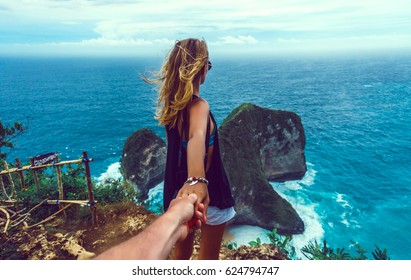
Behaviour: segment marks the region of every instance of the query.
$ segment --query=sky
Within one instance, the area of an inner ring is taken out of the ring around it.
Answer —
[[[0,0],[0,55],[109,55],[120,56],[157,55],[172,47],[176,40],[191,37],[203,38],[207,41],[210,51],[218,55],[243,54],[269,54],[323,52],[330,51],[411,50],[411,0],[255,0],[251,1],[235,0],[180,1],[130,0],[120,1],[104,0]]]

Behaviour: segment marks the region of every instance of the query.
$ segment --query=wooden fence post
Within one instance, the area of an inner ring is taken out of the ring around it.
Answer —
[[[64,194],[62,178],[61,168],[60,165],[55,165],[55,167],[57,174],[58,184],[59,200],[63,200],[64,198]],[[59,156],[57,156],[55,162],[53,163],[59,163],[60,159],[59,160]],[[63,206],[59,204],[58,206],[60,210],[64,208],[63,207]],[[63,210],[64,215],[66,218],[66,212]]]
[[[62,176],[61,169],[60,165],[55,165],[55,168],[57,172],[58,185],[59,197],[60,200],[64,199],[63,188]],[[57,157],[55,163],[58,163],[60,160],[58,156]]]
[[[32,170],[33,174],[33,177],[37,192],[39,191],[39,182],[37,172],[37,170]],[[31,158],[30,159],[31,166],[34,166],[34,160],[35,159]]]
[[[10,198],[7,193],[4,186],[2,175],[0,175],[0,187],[4,196],[5,196],[5,200],[10,200]]]
[[[8,179],[11,187],[12,192],[11,193],[11,197],[16,198],[17,195],[15,190],[15,186],[10,173],[8,173],[7,176]],[[9,170],[9,169],[8,165],[6,161],[2,161],[4,162],[4,166],[5,170]]]
[[[21,188],[23,191],[25,187],[24,176],[23,171],[18,171],[20,178],[21,184]],[[19,170],[22,166],[20,160],[17,158],[15,160],[16,162],[16,166]]]
[[[90,170],[89,163],[89,159],[86,151],[83,151],[83,156],[82,161],[84,162],[85,168],[85,174],[87,182],[89,198],[90,208],[92,215],[92,222],[93,226],[97,226],[97,222],[96,209],[94,197],[92,189],[92,184]]]

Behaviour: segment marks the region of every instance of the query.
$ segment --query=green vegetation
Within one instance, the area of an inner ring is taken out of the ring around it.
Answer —
[[[12,125],[4,125],[0,119],[0,160],[5,160],[10,152],[14,147],[15,145],[13,141],[17,137],[27,130],[28,124],[24,126],[21,122],[16,122]],[[6,150],[7,148],[7,152],[3,152],[5,147]]]
[[[355,256],[351,255],[347,252],[345,248],[338,248],[334,249],[329,246],[325,239],[322,244],[322,245],[317,240],[311,241],[301,249],[301,253],[309,260],[364,260],[368,259],[366,255],[366,251],[357,243],[351,240],[352,245],[355,247],[357,255]],[[289,259],[295,259],[296,255],[295,248],[289,243],[292,239],[291,236],[280,236],[276,234],[276,230],[274,228],[273,232],[268,234],[270,239],[271,243],[275,245],[288,256]],[[381,250],[376,244],[375,246],[376,248],[372,255],[375,260],[388,260],[390,259],[387,254],[387,249]]]
[[[250,240],[249,245],[253,247],[254,246],[258,246],[262,244],[261,239],[259,238],[257,238],[256,241],[251,241]]]
[[[304,246],[301,250],[301,251],[306,258],[312,260],[345,260],[352,259],[352,258],[347,252],[346,253],[344,248],[338,248],[335,250],[327,246],[326,240],[323,241],[323,246],[321,246],[316,240],[313,242],[309,242],[309,244]]]
[[[390,258],[387,254],[387,250],[385,247],[382,251],[377,245],[375,245],[376,249],[372,252],[372,254],[375,260],[390,260]]]
[[[340,248],[334,249],[330,247],[325,240],[321,244],[315,240],[310,242],[301,249],[301,253],[309,260],[367,260],[368,258],[366,255],[367,251],[362,248],[358,243],[351,241],[352,248],[355,248],[356,255],[353,255],[347,252],[345,248]],[[288,259],[294,260],[298,259],[296,255],[296,250],[292,243],[292,236],[284,236],[277,234],[277,229],[272,229],[274,230],[266,235],[270,238],[270,243],[274,245],[287,256]],[[387,249],[381,249],[375,244],[375,249],[372,253],[372,257],[376,260],[391,260],[387,253]],[[238,245],[235,241],[231,241],[224,244],[230,250],[238,250]],[[262,245],[262,239],[258,238],[256,240],[248,242],[248,246],[254,247]]]
[[[351,241],[355,248],[356,248],[357,256],[353,256],[348,253],[344,248],[340,248],[334,249],[330,247],[324,239],[322,246],[316,241],[310,243],[302,248],[301,251],[306,258],[310,260],[366,260],[367,258],[365,254],[367,252],[357,243]],[[390,258],[387,254],[387,249],[382,250],[375,244],[376,249],[372,253],[373,258],[376,260],[389,260]]]
[[[38,203],[47,198],[50,199],[58,199],[58,186],[57,175],[52,171],[53,167],[43,169],[37,169],[37,173],[39,180],[39,188],[38,192],[35,186],[32,172],[25,172],[25,182],[26,188],[22,189],[20,187],[16,187],[18,202],[22,204],[33,204]],[[134,190],[133,186],[122,180],[110,180],[103,183],[99,183],[93,180],[93,191],[95,199],[100,204],[106,204],[127,201],[135,201],[138,197]],[[83,200],[88,199],[88,192],[84,166],[80,164],[62,171],[62,178],[64,194],[64,199],[71,200]],[[15,182],[20,182],[15,173],[16,178]]]
[[[254,105],[250,103],[245,103],[241,105],[233,110],[223,121],[220,128],[222,128],[233,120],[237,115],[243,111],[248,111],[252,110],[252,109]]]
[[[233,250],[237,250],[238,248],[238,246],[236,242],[228,242],[226,245],[228,249]]]
[[[345,248],[340,248],[334,249],[329,246],[325,239],[321,244],[315,240],[310,242],[301,249],[301,253],[309,260],[367,260],[366,252],[358,243],[351,241],[352,245],[355,249],[357,255],[352,255],[347,252]],[[274,230],[266,235],[270,238],[270,243],[274,245],[288,257],[286,258],[293,260],[297,259],[295,247],[291,244],[292,236],[284,236],[277,234],[277,229],[272,229]],[[372,253],[372,257],[376,260],[391,260],[387,253],[387,249],[381,249],[375,244],[375,249]],[[231,250],[238,250],[238,244],[232,241],[225,244],[226,247]],[[263,243],[259,237],[255,241],[251,241],[247,244],[252,247],[259,246]]]
[[[267,234],[270,240],[270,242],[280,249],[280,250],[286,254],[289,259],[293,259],[297,256],[296,255],[295,247],[291,245],[292,236],[282,236],[277,234],[277,230],[275,227],[271,232]]]

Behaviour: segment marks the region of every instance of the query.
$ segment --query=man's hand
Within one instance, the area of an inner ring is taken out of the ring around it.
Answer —
[[[199,182],[196,184],[191,186],[189,183],[185,183],[178,193],[176,198],[184,198],[190,196],[191,194],[195,194],[197,198],[196,202],[195,203],[195,209],[202,212],[203,213],[203,217],[202,222],[206,223],[207,219],[207,211],[210,200],[207,186],[205,183]],[[204,209],[200,210],[199,207],[200,204],[203,204]]]
[[[203,210],[204,212],[204,206],[202,203],[198,204],[197,210],[195,210],[195,205],[198,200],[197,194],[193,193],[183,197],[178,197],[171,201],[170,205],[167,211],[164,215],[168,216],[174,219],[178,219],[178,225],[179,236],[178,240],[184,240],[190,232],[197,228],[200,228],[204,217]]]

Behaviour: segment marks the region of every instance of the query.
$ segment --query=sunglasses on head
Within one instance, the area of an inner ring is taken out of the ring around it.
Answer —
[[[211,70],[212,66],[211,60],[210,62],[209,60],[207,64],[208,66],[208,71]]]

